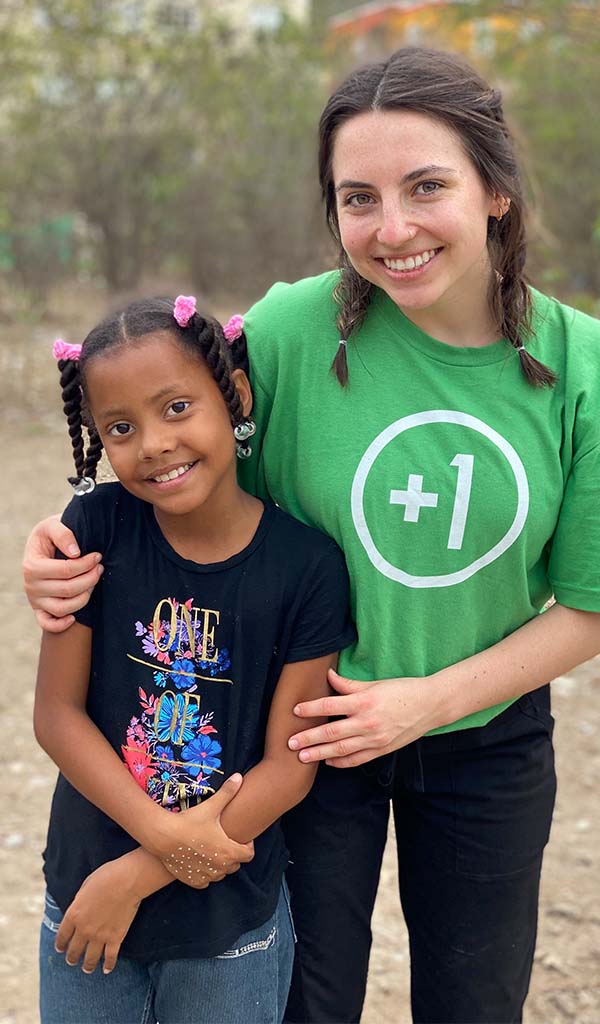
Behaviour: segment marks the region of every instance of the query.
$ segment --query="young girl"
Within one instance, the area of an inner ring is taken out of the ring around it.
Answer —
[[[499,93],[454,55],[409,47],[352,74],[330,97],[320,121],[320,178],[329,224],[340,247],[340,269],[290,285],[278,284],[245,318],[256,398],[259,457],[240,464],[248,487],[337,539],[347,558],[358,638],[329,677],[338,695],[300,704],[293,747],[304,763],[325,762],[307,799],[285,817],[292,866],[288,874],[299,941],[287,1021],[317,1024],[359,1021],[365,992],[373,907],[392,800],[396,822],[401,902],[410,938],[412,1018],[428,1024],[513,1024],[521,1019],[534,955],[540,871],[553,811],[555,783],[548,681],[600,651],[600,517],[595,513],[600,485],[600,328],[597,321],[529,288],[525,280],[524,195]],[[35,606],[60,617],[84,603],[98,573],[91,556],[66,567],[41,556],[72,543],[62,527],[45,524],[29,547],[29,591]],[[312,729],[303,716],[336,715],[337,721]]]
[[[182,298],[136,302],[92,330],[82,347],[55,345],[76,468],[75,497],[63,515],[83,550],[105,552],[103,582],[68,632],[43,638],[35,705],[35,736],[61,769],[53,801],[44,863],[48,892],[41,939],[41,1014],[43,1024],[78,1022],[278,1022],[282,1018],[293,959],[292,929],[282,886],[287,856],[277,819],[308,792],[316,769],[302,765],[287,748],[296,702],[326,693],[326,674],[338,650],[354,639],[347,617],[347,581],[342,556],[333,542],[238,488],[235,457],[250,458],[252,395],[242,363],[245,349],[239,321],[228,324],[225,334],[216,322],[195,312],[195,299]],[[103,447],[120,482],[95,486],[95,469]],[[82,424],[88,424],[89,442],[85,451]],[[69,969],[83,957],[83,971]],[[104,973],[94,969],[104,955]]]

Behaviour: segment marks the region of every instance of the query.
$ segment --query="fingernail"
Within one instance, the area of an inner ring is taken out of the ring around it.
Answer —
[[[94,969],[89,970],[91,969],[82,968],[82,972],[88,975],[94,973]]]
[[[300,705],[296,705],[293,710],[293,713],[297,715],[301,714],[300,713]]]
[[[98,567],[98,572],[101,576],[104,571],[104,566],[99,564]]]
[[[70,545],[68,548],[68,553],[69,555],[74,557],[78,557],[80,553],[80,550],[77,545]]]
[[[102,973],[105,975],[107,975],[111,973],[112,971],[113,970],[105,967],[104,966]]]
[[[67,957],[66,962],[69,966],[77,966],[77,961],[70,961]]]
[[[288,744],[289,748],[293,750],[297,749],[299,745],[298,741],[294,738],[290,738],[292,739],[289,739]]]
[[[302,750],[298,755],[300,760],[304,762],[308,762],[310,760],[311,756],[310,752],[305,750]]]

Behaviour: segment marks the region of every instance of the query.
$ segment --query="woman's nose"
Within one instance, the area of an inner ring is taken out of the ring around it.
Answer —
[[[377,233],[378,241],[390,249],[399,247],[414,238],[417,232],[417,228],[410,220],[407,212],[399,201],[382,206],[381,213],[381,219]]]

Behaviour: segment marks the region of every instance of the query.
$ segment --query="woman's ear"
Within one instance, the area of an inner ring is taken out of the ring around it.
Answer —
[[[253,396],[249,380],[246,374],[243,370],[238,368],[232,372],[231,377],[240,398],[244,415],[249,416],[253,406]]]

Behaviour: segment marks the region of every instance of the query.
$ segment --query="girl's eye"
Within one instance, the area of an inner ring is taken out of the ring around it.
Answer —
[[[352,207],[360,207],[368,205],[372,202],[372,197],[367,194],[358,193],[356,194],[348,195],[344,201],[344,205]]]
[[[108,434],[112,436],[126,436],[134,429],[131,425],[125,422],[121,422],[115,424],[108,429]]]
[[[189,401],[182,401],[184,400],[171,403],[168,411],[174,415],[178,415],[184,412],[189,407],[190,403]]]
[[[431,181],[424,181],[417,185],[415,189],[415,194],[424,195],[431,195],[438,191],[442,186],[439,182]]]

